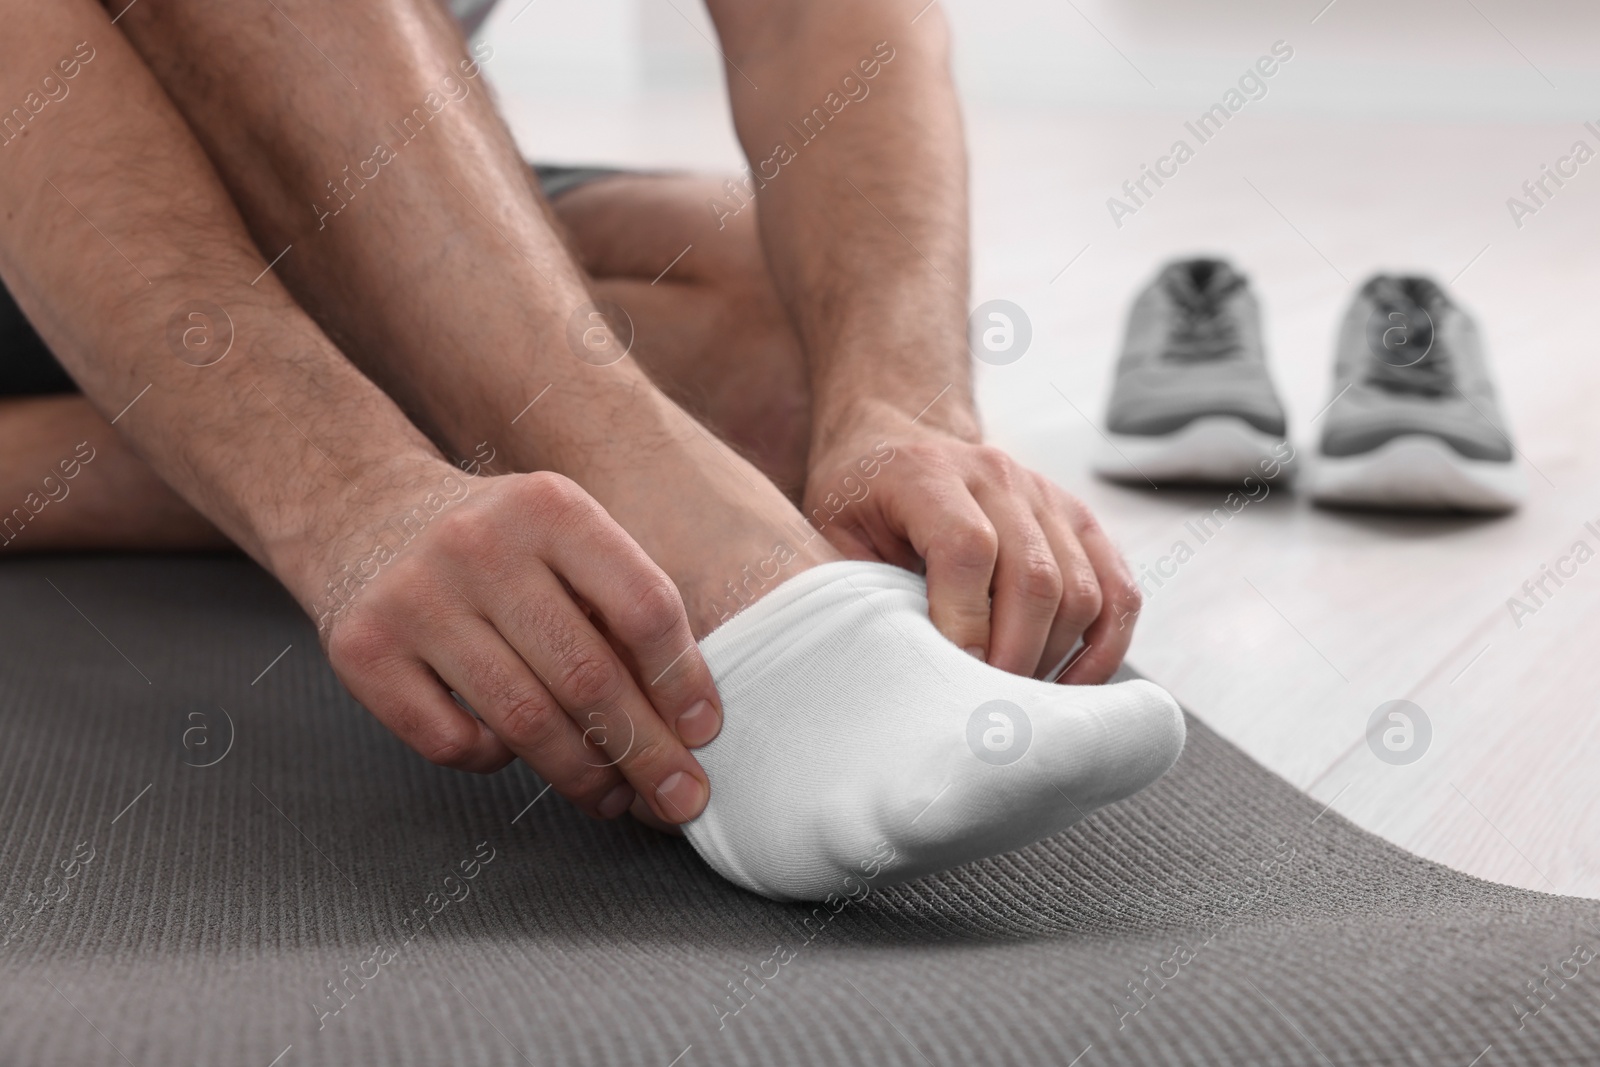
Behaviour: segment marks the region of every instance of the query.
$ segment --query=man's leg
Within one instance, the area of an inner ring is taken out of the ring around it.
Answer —
[[[721,229],[707,225],[706,201],[724,194],[721,182],[707,176],[618,174],[565,191],[548,203],[574,256],[589,275],[594,292],[627,308],[644,343],[633,352],[658,386],[734,446],[792,498],[803,485],[809,421],[807,380],[800,347],[770,279],[760,250],[753,206]],[[0,546],[17,551],[96,549],[213,549],[228,544],[219,532],[147,468],[85,399],[67,393],[0,399],[0,505],[15,505],[0,517]],[[68,390],[71,382],[40,354],[0,352],[0,395],[45,376]],[[55,468],[82,443],[99,461],[92,476],[76,483],[77,495],[71,508],[49,507],[53,494],[73,491]],[[12,313],[4,344],[34,348],[41,346],[2,291],[0,312]],[[665,276],[651,265],[669,260],[690,248]]]
[[[58,549],[79,550],[120,549],[183,550],[226,548],[230,543],[220,532],[173,491],[122,441],[108,421],[80,394],[0,398],[0,559],[6,554]]]
[[[568,475],[590,492],[679,585],[698,634],[740,605],[727,588],[786,542],[785,577],[838,555],[817,537],[795,544],[799,514],[772,483],[664,396],[632,360],[609,363],[610,344],[590,316],[585,279],[545,217],[527,170],[448,17],[433,0],[354,0],[334,7],[297,0],[255,7],[179,0],[131,8],[119,23],[195,130],[270,260],[285,252],[274,270],[352,359],[449,451],[469,457],[485,442],[518,469],[549,469]]]
[[[86,399],[73,391],[73,383],[4,288],[0,285],[0,555],[59,549],[180,549],[224,547],[227,540],[144,464]]]
[[[803,487],[810,426],[809,381],[799,341],[773,283],[760,244],[754,204],[718,226],[706,203],[727,198],[723,181],[709,176],[620,174],[580,186],[550,202],[575,257],[589,275],[595,293],[622,306],[632,318],[640,340],[634,354],[661,389],[740,450],[793,499]]]

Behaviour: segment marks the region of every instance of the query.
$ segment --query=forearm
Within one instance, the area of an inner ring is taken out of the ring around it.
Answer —
[[[229,537],[278,574],[303,571],[308,558],[337,559],[348,516],[439,461],[391,402],[349,365],[269,273],[205,156],[154,81],[101,9],[86,0],[43,6],[7,2],[0,9],[11,29],[5,48],[4,100],[25,100],[48,73],[50,101],[0,148],[0,201],[11,207],[0,224],[0,275],[86,395],[155,471]],[[203,304],[224,310],[197,321],[187,315]],[[78,63],[71,79],[57,63],[76,52]],[[316,594],[310,587],[292,589],[308,607]]]
[[[949,385],[949,389],[923,421],[976,438],[965,337],[968,266],[966,171],[959,111],[948,67],[946,26],[936,5],[911,22],[921,4],[882,0],[833,0],[781,10],[716,0],[710,4],[733,64],[729,80],[737,129],[750,161],[761,208],[760,225],[771,269],[803,339],[813,377],[815,437],[824,441],[836,425],[882,406],[914,416]]]

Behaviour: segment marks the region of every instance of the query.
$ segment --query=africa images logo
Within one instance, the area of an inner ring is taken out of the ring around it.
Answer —
[[[996,699],[982,704],[971,713],[967,722],[966,737],[969,748],[980,761],[996,766],[1005,766],[1020,760],[1030,747],[1032,735],[1031,720],[1023,708],[1011,701]]]

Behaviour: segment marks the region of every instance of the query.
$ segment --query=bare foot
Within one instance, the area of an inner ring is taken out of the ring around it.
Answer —
[[[568,441],[540,451],[540,456],[517,456],[529,470],[541,466],[569,476],[594,496],[677,585],[684,600],[692,630],[697,639],[787,579],[811,567],[844,557],[814,530],[779,489],[751,464],[648,384],[636,383],[616,420],[628,428],[576,448]]]

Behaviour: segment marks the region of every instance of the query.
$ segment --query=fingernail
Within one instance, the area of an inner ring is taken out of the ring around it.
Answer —
[[[613,819],[618,817],[628,809],[635,795],[634,790],[628,785],[624,783],[615,787],[600,803],[598,807],[599,814],[606,819]]]
[[[677,822],[687,822],[698,816],[705,805],[705,790],[699,780],[683,771],[678,771],[671,775],[658,786],[656,794],[659,809],[665,818]]]
[[[980,646],[969,646],[964,649],[968,654],[982,661],[986,659],[986,650]]]
[[[720,717],[710,702],[702,699],[679,717],[676,724],[677,733],[685,744],[690,747],[698,747],[706,744],[715,738],[720,730],[721,722]]]

